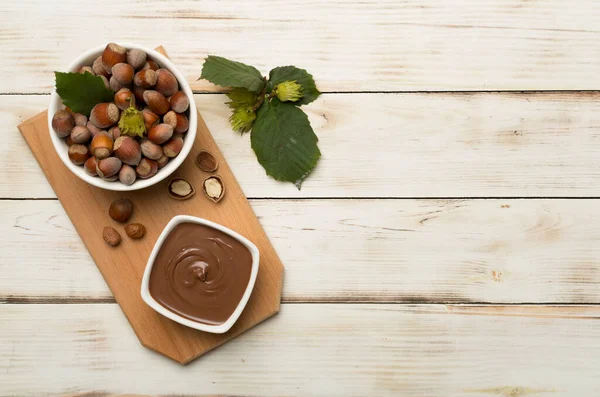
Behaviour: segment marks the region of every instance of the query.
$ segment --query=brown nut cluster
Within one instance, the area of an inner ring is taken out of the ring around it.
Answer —
[[[133,203],[128,199],[123,198],[112,201],[108,213],[111,219],[117,222],[124,224],[129,221],[133,213]],[[124,228],[125,232],[129,238],[134,240],[141,239],[146,233],[146,229],[144,225],[140,223],[128,223]],[[103,230],[103,238],[108,245],[115,247],[121,243],[121,235],[116,229],[110,226],[105,226]],[[123,165],[119,174],[119,179],[122,179],[123,170],[134,170],[130,165]]]
[[[126,185],[131,185],[138,179],[146,179],[152,177],[173,158],[179,155],[183,148],[186,133],[189,128],[190,99],[180,88],[177,79],[172,72],[158,64],[141,49],[127,49],[115,43],[109,43],[101,55],[90,64],[81,66],[77,71],[81,73],[88,73],[101,77],[106,87],[114,91],[113,102],[98,103],[94,106],[89,115],[73,113],[68,109],[58,110],[52,118],[52,128],[59,138],[63,138],[69,147],[68,154],[70,159],[74,164],[82,166],[88,175],[99,177],[107,181],[119,181]],[[135,106],[140,111],[144,122],[145,132],[143,137],[123,135],[118,125],[121,115],[131,106]]]

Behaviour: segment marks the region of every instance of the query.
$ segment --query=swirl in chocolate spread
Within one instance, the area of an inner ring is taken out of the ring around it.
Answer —
[[[182,223],[175,227],[163,243],[154,263],[150,277],[149,290],[156,301],[168,309],[188,319],[206,324],[217,325],[224,323],[231,315],[242,298],[249,281],[252,263],[251,253],[242,243],[225,233],[211,227],[193,223]]]

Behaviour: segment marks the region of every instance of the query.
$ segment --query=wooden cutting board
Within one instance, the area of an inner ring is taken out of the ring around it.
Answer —
[[[197,134],[192,151],[182,165],[170,177],[155,186],[136,192],[115,192],[103,190],[89,185],[70,172],[57,155],[51,143],[47,122],[47,110],[18,126],[58,198],[127,318],[142,345],[184,364],[194,359],[231,339],[278,312],[282,288],[283,266],[200,114],[198,120]],[[180,214],[193,215],[211,220],[231,228],[251,240],[260,250],[260,263],[258,275],[252,295],[243,313],[229,332],[220,335],[207,333],[188,328],[160,315],[144,303],[139,294],[143,272],[151,251],[160,233],[172,217]],[[225,195],[219,203],[213,203],[202,193],[202,182],[210,173],[202,172],[193,161],[200,150],[206,150],[213,154],[219,163],[218,170],[214,173],[221,177],[225,186]],[[132,240],[127,237],[121,224],[115,222],[107,215],[111,201],[121,197],[129,198],[135,206],[131,221],[144,224],[148,232],[142,240]],[[197,193],[187,201],[176,201],[167,195],[167,183],[173,177],[181,177],[192,183]],[[123,237],[121,244],[114,248],[107,246],[102,237],[102,230],[105,225],[114,226]]]

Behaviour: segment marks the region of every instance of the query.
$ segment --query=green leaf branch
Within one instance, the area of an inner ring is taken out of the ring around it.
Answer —
[[[200,78],[205,79],[215,84],[232,88],[227,94],[229,101],[227,105],[233,110],[229,119],[232,129],[243,134],[251,130],[251,145],[259,162],[270,176],[277,180],[295,183],[298,189],[315,167],[321,155],[317,144],[318,139],[311,126],[307,116],[299,107],[315,100],[320,95],[313,78],[306,70],[290,66],[277,67],[270,71],[268,80],[254,67],[216,56],[208,56],[205,61]]]

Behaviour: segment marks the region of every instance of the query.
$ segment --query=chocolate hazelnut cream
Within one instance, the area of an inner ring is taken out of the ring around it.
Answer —
[[[223,324],[231,315],[241,300],[249,282],[252,265],[252,256],[248,248],[236,239],[223,232],[209,226],[193,223],[181,223],[174,228],[164,241],[156,258],[150,275],[149,292],[156,301],[169,310],[183,317],[203,324],[216,325]]]

